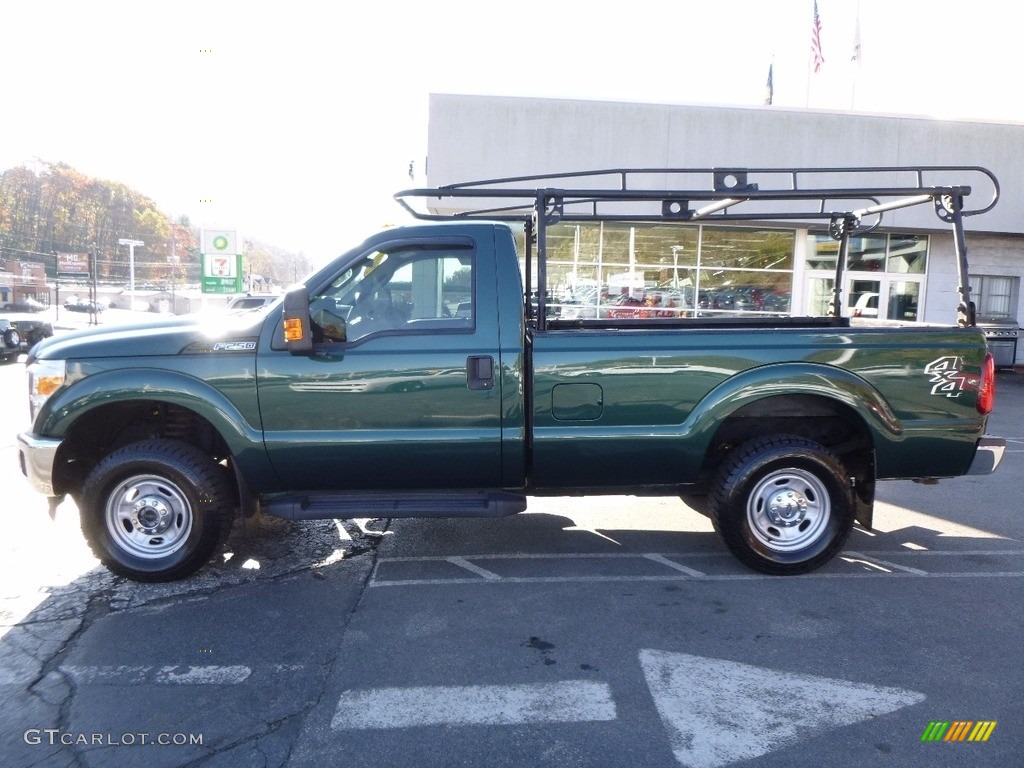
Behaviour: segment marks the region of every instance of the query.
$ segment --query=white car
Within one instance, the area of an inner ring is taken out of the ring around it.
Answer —
[[[853,317],[878,317],[879,295],[876,291],[861,294],[853,308]]]
[[[279,299],[280,295],[262,294],[257,295],[251,295],[237,296],[233,298],[227,303],[227,311],[242,311],[262,308],[271,304]]]

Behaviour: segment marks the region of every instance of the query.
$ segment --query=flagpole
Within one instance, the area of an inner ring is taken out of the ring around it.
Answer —
[[[813,5],[812,33],[811,38],[811,60],[808,67],[807,92],[805,106],[809,108],[810,89],[812,74],[818,72],[824,62],[821,45],[821,27],[817,0],[814,0]]]
[[[858,0],[857,11],[854,34],[852,60],[855,66],[853,74],[851,92],[851,111],[855,111],[856,95],[857,87],[861,65],[861,42],[860,19],[860,1]]]

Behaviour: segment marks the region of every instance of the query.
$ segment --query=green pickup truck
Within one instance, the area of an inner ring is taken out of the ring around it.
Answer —
[[[527,496],[601,494],[676,495],[710,518],[731,551],[751,568],[777,575],[817,569],[841,550],[856,520],[870,528],[876,481],[895,478],[932,479],[992,472],[1001,458],[1004,441],[984,434],[994,395],[994,368],[970,300],[963,218],[990,209],[999,195],[994,175],[978,167],[854,169],[641,169],[497,180],[398,193],[397,200],[424,222],[379,232],[303,281],[270,306],[226,317],[213,326],[199,316],[67,333],[39,343],[27,360],[33,426],[19,437],[21,469],[54,506],[69,493],[79,507],[83,531],[96,556],[112,571],[142,581],[171,580],[196,572],[217,552],[237,515],[267,514],[288,518],[503,516],[526,510]],[[958,322],[944,326],[844,317],[843,271],[856,244],[893,209],[925,204],[952,227],[960,279]],[[794,316],[779,270],[793,244],[771,234],[780,221],[818,229],[835,245],[833,289],[822,316]],[[714,270],[680,270],[687,236],[709,225],[757,233],[760,246],[729,267],[707,249]],[[617,227],[631,259],[627,277],[609,275],[611,241],[594,238]],[[992,201],[978,210],[963,207],[971,188],[963,177],[992,186]],[[734,275],[713,285],[712,273]]]

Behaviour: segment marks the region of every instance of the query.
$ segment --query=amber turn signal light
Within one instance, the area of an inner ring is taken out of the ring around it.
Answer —
[[[284,329],[284,337],[286,342],[300,341],[303,337],[303,331],[301,319],[297,318],[290,318],[285,320],[283,325]]]

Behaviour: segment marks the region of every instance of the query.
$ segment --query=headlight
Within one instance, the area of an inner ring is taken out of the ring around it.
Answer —
[[[52,393],[65,383],[66,375],[66,364],[64,360],[37,360],[27,367],[29,387],[30,412],[32,421],[34,422],[39,410]]]

